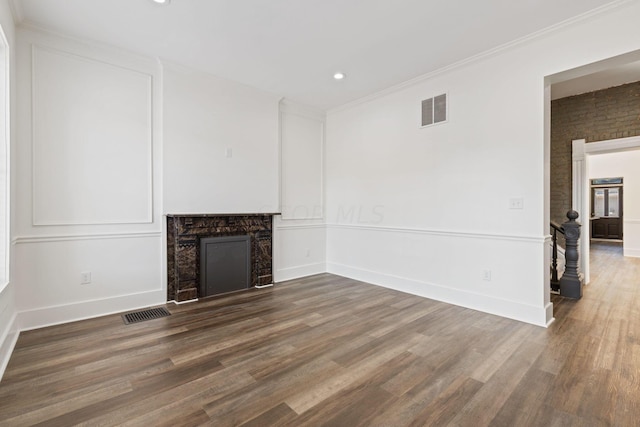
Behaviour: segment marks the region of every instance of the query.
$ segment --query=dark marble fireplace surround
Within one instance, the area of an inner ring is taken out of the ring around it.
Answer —
[[[199,278],[200,266],[200,239],[208,237],[219,237],[245,235],[250,235],[251,257],[251,281],[250,286],[273,284],[272,265],[272,226],[274,214],[194,214],[192,215],[167,215],[168,301],[182,302],[196,299],[200,297],[200,282]]]

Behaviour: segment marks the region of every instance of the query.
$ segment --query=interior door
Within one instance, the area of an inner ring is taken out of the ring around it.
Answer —
[[[591,194],[592,215],[591,216],[591,238],[622,240],[623,236],[622,217],[622,184],[614,186],[592,185]]]

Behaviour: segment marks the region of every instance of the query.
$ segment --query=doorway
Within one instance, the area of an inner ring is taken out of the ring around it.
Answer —
[[[625,174],[618,172],[589,174],[589,163],[607,153],[618,153],[640,149],[637,117],[628,112],[637,110],[634,93],[638,93],[640,85],[640,71],[627,74],[623,71],[629,69],[640,70],[640,49],[544,77],[545,79],[545,165],[547,169],[545,179],[548,215],[555,222],[562,223],[567,210],[576,210],[580,215],[578,222],[582,223],[579,251],[580,257],[579,269],[583,274],[585,284],[590,282],[589,260],[591,231],[591,178],[625,176],[625,204],[635,200],[637,193]],[[635,206],[626,206],[620,232],[624,233],[624,256],[640,256],[640,237],[636,238],[636,233],[640,234],[640,215],[635,215]],[[628,104],[619,101],[612,103],[611,99],[620,100],[630,100]],[[553,121],[551,110],[554,101]]]
[[[609,240],[622,241],[623,237],[623,178],[599,178],[591,179],[591,214],[590,218],[591,236],[591,240]]]
[[[572,163],[573,175],[573,205],[578,211],[587,212],[592,212],[591,207],[590,186],[589,174],[588,159],[603,158],[602,154],[611,154],[610,163],[614,164],[616,169],[620,172],[621,159],[635,159],[635,154],[640,152],[640,137],[624,138],[588,143],[584,139],[573,141]],[[621,226],[621,237],[623,232],[626,236],[623,249],[624,256],[639,257],[640,253],[636,248],[639,243],[634,240],[637,233],[640,240],[640,224],[627,216]],[[584,232],[580,242],[579,252],[586,255],[580,257],[580,268],[585,277],[585,284],[590,282],[590,264],[589,260],[591,229],[587,226],[588,234]],[[631,166],[626,169],[628,173],[636,173],[637,168],[633,167],[636,162],[628,162]]]

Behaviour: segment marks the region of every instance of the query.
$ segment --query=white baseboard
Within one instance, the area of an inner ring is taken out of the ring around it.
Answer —
[[[327,272],[395,290],[484,312],[544,327],[548,326],[552,321],[552,305],[537,307],[511,301],[451,288],[439,285],[362,269],[334,263],[327,263]]]
[[[200,300],[197,298],[193,299],[184,301],[179,301],[173,300],[167,302],[172,303],[173,303],[177,305],[189,304],[190,303],[198,302]]]
[[[554,316],[553,315],[553,305],[550,301],[546,306],[545,308],[546,312],[546,318],[547,320],[546,327],[549,327],[555,320]]]
[[[20,330],[24,331],[102,316],[121,312],[134,310],[151,306],[166,304],[166,291],[159,290],[145,292],[125,295],[97,300],[85,301],[69,304],[47,307],[18,312],[18,325]]]
[[[327,267],[325,263],[315,263],[313,264],[309,264],[293,267],[281,269],[276,270],[274,276],[275,282],[280,282],[311,276],[313,275],[327,272]]]
[[[624,256],[627,257],[640,257],[640,249],[626,248],[624,248]]]
[[[6,328],[4,336],[0,340],[0,380],[1,380],[10,359],[12,353],[17,341],[19,334],[17,327],[17,315],[14,315],[9,323]]]

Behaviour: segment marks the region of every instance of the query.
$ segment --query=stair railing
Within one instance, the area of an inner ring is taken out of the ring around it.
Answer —
[[[558,258],[558,233],[564,235],[565,233],[563,227],[555,222],[551,220],[550,224],[552,231],[552,260],[551,283],[550,283],[552,291],[559,292],[560,288],[560,283],[558,277],[558,266],[557,262]]]

